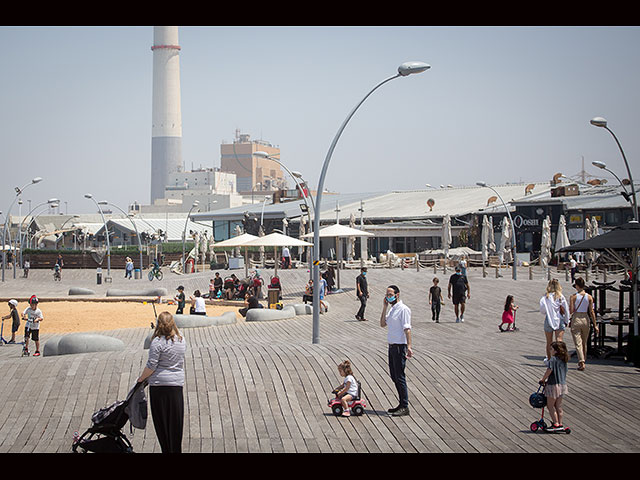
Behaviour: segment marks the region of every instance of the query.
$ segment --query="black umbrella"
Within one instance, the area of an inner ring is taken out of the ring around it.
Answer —
[[[571,245],[558,250],[557,253],[564,252],[587,251],[619,250],[636,249],[640,248],[640,223],[632,221],[615,228],[606,233],[591,238]]]

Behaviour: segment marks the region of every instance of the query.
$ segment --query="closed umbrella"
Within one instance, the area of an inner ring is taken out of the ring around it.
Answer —
[[[559,219],[559,224],[556,236],[555,251],[556,253],[561,249],[570,245],[570,243],[567,232],[565,216],[561,215]]]
[[[592,236],[591,227],[591,223],[588,217],[586,219],[585,217],[584,234],[585,240],[589,240]],[[591,251],[590,251],[586,253],[586,257],[588,265],[591,266],[591,264],[593,260],[593,255]]]
[[[483,217],[481,238],[482,256],[483,264],[487,263],[488,257],[489,244],[490,234],[489,229],[491,228],[488,216],[484,215]]]
[[[442,230],[442,248],[444,251],[445,258],[449,258],[449,249],[451,245],[452,241],[451,226],[451,219],[449,214],[446,214],[443,219]]]
[[[546,268],[548,265],[550,257],[551,243],[551,234],[550,219],[548,215],[547,215],[543,222],[541,244],[540,259],[539,259],[541,267]]]
[[[593,238],[599,235],[598,222],[596,218],[592,218],[591,221],[591,238]],[[599,256],[598,252],[593,252],[593,254],[592,261],[595,262]]]
[[[499,258],[500,264],[502,264],[504,257],[505,252],[507,252],[507,245],[510,245],[511,233],[510,223],[507,216],[503,217],[502,226],[500,247]]]

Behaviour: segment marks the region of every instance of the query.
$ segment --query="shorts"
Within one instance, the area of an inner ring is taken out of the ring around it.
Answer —
[[[465,293],[454,293],[452,299],[452,303],[455,305],[460,304],[464,304],[465,302],[465,297],[466,299]]]
[[[565,325],[561,320],[559,328],[555,330],[553,329],[549,322],[548,317],[545,316],[544,327],[544,331],[548,333],[551,333],[555,331],[564,331],[565,329]]]
[[[31,330],[27,328],[25,328],[25,338],[29,338],[30,336],[33,341],[39,341],[39,329],[35,329]]]

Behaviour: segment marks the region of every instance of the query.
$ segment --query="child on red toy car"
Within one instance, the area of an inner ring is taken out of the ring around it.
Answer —
[[[343,410],[342,416],[350,416],[351,414],[349,404],[358,394],[358,384],[353,375],[353,374],[349,360],[346,360],[338,365],[338,371],[344,378],[343,384],[340,386],[335,388],[333,392],[336,394],[336,398],[340,400]]]

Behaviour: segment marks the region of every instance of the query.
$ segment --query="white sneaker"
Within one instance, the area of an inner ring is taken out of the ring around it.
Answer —
[[[460,322],[464,323],[464,320],[462,316],[460,318]]]

